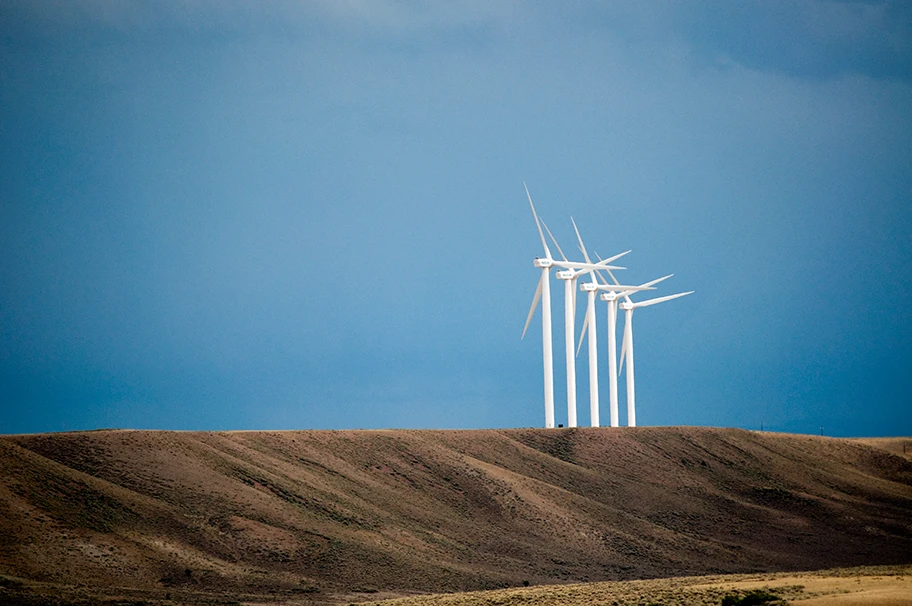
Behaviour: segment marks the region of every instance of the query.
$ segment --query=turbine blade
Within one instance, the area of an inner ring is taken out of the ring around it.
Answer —
[[[660,278],[647,282],[640,286],[647,287],[651,287],[673,276],[675,274],[670,274]],[[624,293],[624,297],[627,302],[633,304],[632,300],[628,296],[634,291],[628,291]]]
[[[610,265],[605,265],[597,263],[577,262],[562,261],[554,260],[553,263],[554,266],[574,270],[574,271],[581,270],[580,273],[584,273],[592,271],[627,269],[625,267]]]
[[[524,187],[529,201],[540,237],[546,257],[546,258],[551,259],[551,253],[548,247],[542,231],[541,225],[537,214],[534,207],[531,196],[525,182],[523,182]]]
[[[610,285],[599,272],[602,271],[610,271],[612,269],[626,269],[626,268],[614,266],[607,266],[595,265],[591,266],[583,265],[583,267],[579,267],[580,264],[576,264],[573,270],[574,274],[574,278],[583,274],[595,272],[599,280],[606,285]]]
[[[651,290],[656,290],[652,287],[614,284],[609,284],[599,288],[602,291],[613,292],[621,295],[625,293],[631,294],[633,293]]]
[[[612,279],[615,285],[619,285],[620,283],[611,271],[612,270],[606,270],[609,275]]]
[[[640,286],[653,286],[673,276],[675,274],[670,274],[643,284]]]
[[[623,294],[624,298],[626,302],[631,304],[633,303],[629,296],[629,291],[624,293]],[[612,277],[615,281],[617,284],[617,282],[616,278],[612,275]]]
[[[624,332],[622,338],[622,347],[619,360],[618,373],[618,377],[621,376],[626,358],[626,351],[627,335],[629,327],[629,324],[632,314],[627,316]]]
[[[583,339],[586,334],[586,330],[588,326],[589,320],[590,309],[587,304],[587,311],[583,320],[581,333],[578,342],[577,350],[576,355],[578,357],[581,350]]]
[[[615,260],[633,251],[629,250],[603,260],[595,253],[598,258],[600,263],[608,264]],[[605,270],[611,278],[614,284],[619,286],[619,282],[612,272],[611,269],[606,267]],[[599,277],[605,285],[609,285],[608,281],[604,279],[604,277],[599,274]]]
[[[693,293],[695,291],[691,291],[687,292],[681,293],[650,299],[645,301],[637,302],[633,304],[635,308],[645,307],[667,301],[688,295]]]
[[[628,251],[623,252],[616,255],[603,260],[602,261],[600,257],[599,256],[600,262],[609,263],[614,261],[632,252],[632,250],[628,250]]]
[[[534,295],[532,304],[530,308],[521,338],[522,339],[525,335],[534,313],[541,296],[543,287],[542,285],[545,275],[543,274],[539,281]]]
[[[541,223],[547,233],[558,250],[561,257],[563,261],[567,262],[568,260],[562,251],[561,248],[548,227],[545,222],[541,219]]]
[[[607,285],[608,283],[602,275],[598,272],[594,272],[594,275],[597,280],[602,282],[603,285]],[[594,251],[595,256],[599,259],[598,264],[606,264],[611,261],[601,259],[597,252]],[[610,271],[606,267],[606,271]]]
[[[580,250],[584,256],[586,262],[591,264],[591,260],[588,254],[584,245],[577,226],[574,219],[571,216],[571,221],[573,225],[575,232],[577,236]]]

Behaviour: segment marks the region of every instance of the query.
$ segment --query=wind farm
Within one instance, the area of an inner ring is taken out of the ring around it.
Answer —
[[[575,359],[579,352],[584,338],[588,341],[589,413],[591,427],[600,427],[599,375],[596,298],[601,290],[601,300],[607,301],[607,375],[609,379],[609,422],[611,427],[619,427],[619,419],[617,377],[626,364],[626,393],[627,427],[636,427],[636,412],[633,351],[633,309],[640,307],[646,307],[692,294],[692,291],[654,298],[634,303],[630,298],[630,294],[654,289],[656,284],[670,278],[672,274],[636,286],[620,285],[612,271],[627,269],[608,264],[632,252],[628,250],[597,262],[592,262],[575,221],[571,220],[583,260],[578,262],[569,261],[551,231],[537,214],[528,186],[523,183],[545,256],[536,257],[532,265],[543,269],[521,336],[523,339],[541,298],[542,302],[542,339],[544,390],[545,428],[553,428],[555,423],[550,285],[550,267],[555,264],[544,236],[545,231],[560,254],[561,260],[558,266],[566,268],[556,276],[565,283],[564,314],[567,419],[568,427],[577,427],[576,380]],[[576,302],[574,283],[583,274],[589,274],[589,282],[580,282],[579,287],[587,295],[587,304],[577,348],[574,353],[573,341],[575,332]],[[617,308],[621,298],[620,307],[626,313],[619,368],[617,361]],[[605,280],[602,271],[610,276],[612,283]]]
[[[561,250],[562,261],[554,261],[542,231],[543,223],[539,221],[530,193],[526,186],[526,194],[531,208],[543,249],[544,257],[536,257],[532,265],[543,270],[534,294],[532,304],[529,310],[521,338],[525,335],[539,302],[541,300],[543,369],[545,420],[545,428],[555,428],[554,405],[552,322],[551,316],[550,267],[559,267],[565,270],[585,270],[591,273],[597,270],[623,269],[622,267],[608,265],[610,261],[619,258],[624,253],[597,263],[585,262],[571,262],[566,260]],[[576,301],[572,294],[572,274],[564,274],[567,286],[565,300]],[[575,388],[568,386],[568,402],[574,402],[572,415],[575,421]],[[567,306],[565,316],[568,327],[573,328],[570,324],[574,316],[574,310]],[[560,249],[555,240],[555,245]]]

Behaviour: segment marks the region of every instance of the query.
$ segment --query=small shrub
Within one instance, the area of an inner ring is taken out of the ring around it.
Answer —
[[[11,589],[22,589],[25,585],[20,581],[11,578],[5,577],[0,577],[0,587]]]
[[[764,590],[752,590],[742,595],[738,593],[730,594],[723,597],[721,602],[721,606],[756,606],[767,605],[772,606],[786,604],[779,596]]]
[[[295,593],[319,593],[320,589],[318,586],[309,584],[306,580],[301,580],[299,585],[302,585],[294,590]]]

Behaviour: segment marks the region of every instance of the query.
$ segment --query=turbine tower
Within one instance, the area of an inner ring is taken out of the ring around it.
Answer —
[[[596,320],[594,309],[597,283],[596,274],[593,270],[590,283],[581,283],[580,288],[587,293],[587,312],[583,323],[584,331],[588,328],[589,389],[590,401],[590,427],[600,427],[599,407],[597,351]],[[591,262],[573,218],[571,216],[571,221],[578,239],[580,249],[586,260]],[[583,333],[580,335],[580,346],[582,343]]]
[[[588,322],[584,322],[588,327],[588,349],[590,396],[590,423],[592,427],[600,427],[599,408],[598,379],[596,318],[594,310],[595,298],[597,283],[593,274],[592,282],[581,284],[581,288],[587,292],[587,316]]]
[[[540,298],[542,302],[542,323],[545,423],[546,428],[554,428],[553,364],[551,325],[550,270],[552,266],[568,269],[584,269],[588,270],[603,269],[622,269],[624,268],[608,265],[607,262],[595,264],[553,260],[542,230],[542,225],[536,212],[528,188],[524,182],[524,186],[537,227],[545,256],[544,258],[536,258],[533,262],[533,266],[542,269],[542,274],[535,292],[522,335],[524,337]]]
[[[576,378],[576,371],[574,347],[574,335],[576,300],[576,291],[575,286],[577,278],[582,274],[589,272],[596,273],[586,269],[579,269],[575,270],[563,270],[556,272],[556,277],[565,283],[565,348],[568,418],[568,427],[577,427]],[[560,246],[543,220],[542,225],[556,247],[564,262],[568,262]],[[604,260],[600,259],[599,264],[605,264],[610,263],[631,252],[627,251]]]
[[[680,293],[656,298],[634,303],[627,299],[619,305],[625,312],[625,327],[621,355],[621,368],[618,373],[622,370],[626,359],[627,368],[626,381],[627,395],[628,427],[636,427],[634,368],[633,339],[632,319],[634,309],[653,305],[688,295],[695,291]]]
[[[609,272],[615,285],[603,284],[598,286],[599,290],[606,291],[601,294],[601,300],[606,301],[608,309],[608,364],[609,386],[610,427],[619,427],[619,416],[617,382],[618,376],[616,334],[618,301],[621,297],[625,297],[634,291],[628,287],[618,284],[616,278]],[[670,278],[673,274],[643,284],[638,288],[644,290]]]
[[[592,427],[600,427],[598,372],[597,339],[595,308],[595,296],[600,287],[597,281],[597,276],[603,280],[597,271],[591,271],[591,283],[581,283],[580,289],[587,293],[587,310],[580,338],[580,345],[577,349],[577,356],[581,347],[583,337],[588,328],[588,350],[590,394],[590,423]],[[580,250],[587,262],[591,262],[575,221],[571,218],[578,241]],[[652,290],[651,285],[641,286],[618,286],[626,292],[646,290]],[[611,259],[628,254],[629,250]],[[605,268],[613,278],[610,268]],[[613,341],[609,336],[609,342]],[[616,344],[610,346],[616,348]]]

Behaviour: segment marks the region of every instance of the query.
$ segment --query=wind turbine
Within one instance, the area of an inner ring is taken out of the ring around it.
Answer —
[[[608,303],[608,354],[610,427],[619,427],[619,418],[617,384],[618,373],[617,368],[616,326],[617,322],[617,302],[622,295],[629,302],[629,294],[636,291],[652,290],[655,285],[673,276],[672,274],[647,282],[637,287],[621,285],[609,268],[607,272],[614,284],[609,284],[598,272],[593,272],[594,276],[603,282],[594,289],[604,291],[600,298]],[[596,372],[592,370],[597,367],[596,355],[592,353],[596,348],[590,341],[590,376]],[[574,221],[574,226],[579,243],[579,247],[588,261],[589,259],[582,239]],[[594,318],[589,328],[591,334],[595,334]],[[597,379],[594,386],[597,390]],[[587,319],[590,313],[587,309]]]
[[[621,355],[621,368],[618,373],[623,369],[626,354],[627,373],[626,378],[628,427],[636,427],[634,370],[633,337],[632,321],[634,309],[653,305],[688,295],[695,291],[681,293],[660,297],[634,303],[628,298],[619,305],[626,312],[625,325]]]
[[[597,338],[595,308],[595,298],[599,285],[596,278],[597,272],[591,271],[591,282],[580,284],[580,289],[587,293],[587,310],[577,350],[578,355],[584,335],[588,327],[589,390],[590,398],[590,425],[595,428],[600,426],[598,374]],[[587,262],[591,262],[577,227],[575,221],[571,218],[578,240],[580,250]],[[639,286],[617,286],[624,292],[632,292],[652,289],[650,284]],[[631,252],[627,251],[611,258],[613,259]],[[609,343],[614,342],[609,335]],[[610,346],[616,349],[616,344]],[[610,268],[606,268],[606,270],[610,273]]]
[[[593,270],[585,269],[578,269],[574,270],[563,270],[556,272],[556,277],[565,283],[565,347],[568,414],[568,427],[577,427],[576,392],[576,372],[574,348],[574,335],[576,300],[575,282],[579,276]],[[569,262],[559,245],[545,223],[541,222],[564,262]],[[599,265],[605,265],[631,252],[627,251],[599,261]]]
[[[625,297],[633,291],[625,290],[625,286],[618,284],[614,275],[609,272],[615,285],[603,284],[598,286],[598,290],[607,291],[601,294],[601,300],[606,301],[608,309],[608,360],[610,427],[619,427],[619,418],[617,384],[618,375],[617,366],[617,348],[616,343],[617,309],[619,297]],[[672,274],[641,284],[640,288],[653,286],[673,276]]]
[[[550,278],[550,268],[554,266],[566,269],[624,269],[601,263],[597,264],[562,261],[555,261],[552,257],[544,236],[541,223],[536,212],[528,188],[524,182],[525,189],[541,240],[545,257],[533,260],[533,266],[542,269],[542,274],[535,292],[522,335],[524,337],[540,298],[542,302],[542,328],[544,385],[545,423],[546,428],[554,428],[553,371],[551,323]]]

